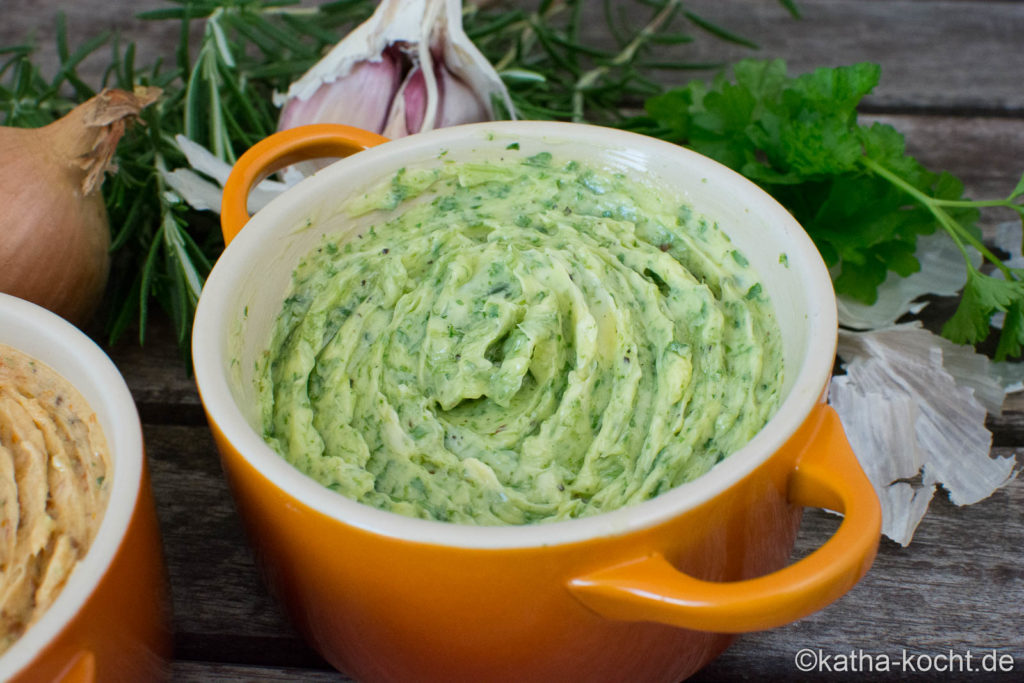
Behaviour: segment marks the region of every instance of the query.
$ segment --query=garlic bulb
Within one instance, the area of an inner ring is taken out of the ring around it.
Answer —
[[[291,85],[285,97],[275,97],[275,103],[282,106],[278,129],[313,123],[345,123],[393,138],[446,126],[494,119],[493,99],[498,97],[511,117],[515,112],[507,91],[497,72],[467,37],[461,23],[461,0],[384,0],[370,18],[347,35],[322,60]]]

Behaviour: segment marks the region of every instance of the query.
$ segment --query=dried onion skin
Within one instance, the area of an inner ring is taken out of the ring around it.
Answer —
[[[105,90],[56,121],[38,129],[0,127],[0,290],[43,306],[81,327],[90,320],[102,299],[110,267],[110,225],[100,186],[104,176],[113,166],[113,154],[127,124],[159,96],[159,91],[151,88],[132,93],[119,90]]]

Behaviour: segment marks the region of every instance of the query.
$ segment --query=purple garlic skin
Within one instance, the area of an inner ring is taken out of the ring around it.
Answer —
[[[282,130],[304,124],[335,123],[350,125],[393,138],[458,124],[492,120],[496,116],[491,102],[501,100],[510,117],[515,118],[514,107],[501,77],[465,34],[462,25],[462,0],[382,0],[371,17],[352,31],[282,95],[275,94],[275,103],[282,106],[278,127]]]
[[[309,99],[290,98],[282,109],[277,129],[283,130],[301,125],[317,123],[339,123],[353,126],[380,134],[384,129],[393,100],[399,89],[401,72],[399,60],[388,50],[381,54],[379,60],[358,62],[346,76],[330,82],[323,83]]]

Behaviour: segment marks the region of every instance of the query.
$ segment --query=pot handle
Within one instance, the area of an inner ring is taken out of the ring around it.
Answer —
[[[250,219],[247,204],[248,196],[252,188],[272,173],[295,163],[324,157],[344,157],[388,141],[386,137],[362,129],[340,124],[310,124],[280,131],[271,135],[252,146],[236,161],[224,186],[221,209],[221,225],[226,246]]]
[[[659,553],[603,569],[569,581],[568,589],[580,602],[604,617],[630,621],[652,621],[695,630],[725,633],[740,633],[772,628],[793,622],[827,606],[851,589],[870,567],[877,551],[881,525],[881,509],[874,489],[860,467],[833,408],[820,404],[809,419],[817,421],[808,446],[788,480],[788,500],[797,505],[828,508],[845,514],[837,533],[810,555],[778,571],[760,577],[732,582],[713,582],[695,578],[677,570]]]

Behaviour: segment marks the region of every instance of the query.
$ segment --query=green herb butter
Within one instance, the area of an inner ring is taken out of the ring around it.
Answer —
[[[580,517],[640,502],[696,477],[747,442],[765,423],[776,407],[783,372],[778,328],[769,302],[747,260],[715,225],[644,182],[540,154],[527,157],[512,152],[516,159],[482,163],[444,163],[437,169],[400,170],[393,179],[347,205],[350,215],[372,215],[373,227],[347,242],[328,239],[298,265],[258,376],[264,437],[288,461],[328,487],[363,503],[414,517],[473,524],[520,524]]]

